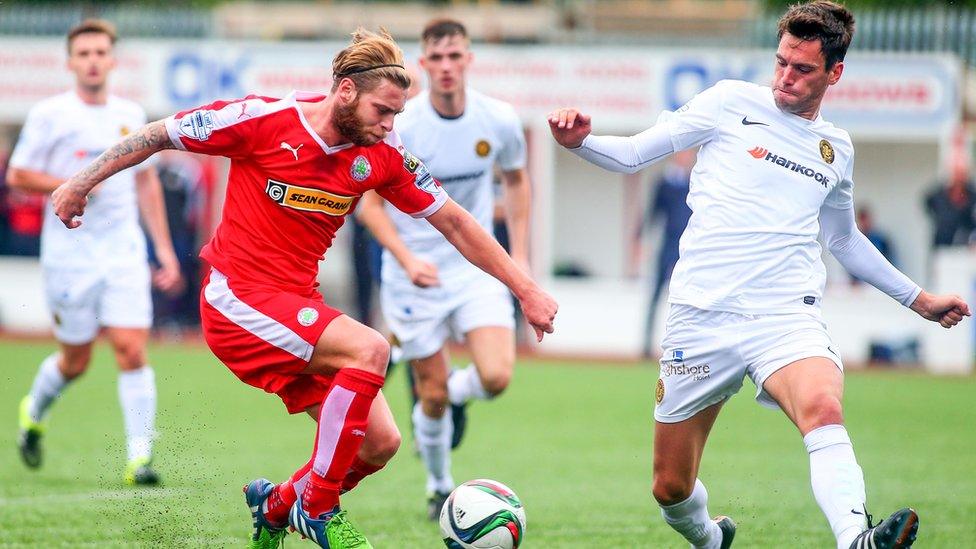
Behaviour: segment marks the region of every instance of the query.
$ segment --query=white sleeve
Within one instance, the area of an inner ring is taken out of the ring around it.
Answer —
[[[638,134],[630,137],[588,135],[580,146],[570,151],[588,161],[610,171],[632,174],[674,152],[670,131],[666,124],[658,124]]]
[[[9,160],[9,165],[15,168],[24,169],[46,173],[49,169],[48,162],[56,137],[54,133],[51,119],[35,108],[30,110],[20,133],[15,147]]]
[[[626,173],[634,173],[674,152],[701,145],[711,140],[715,133],[724,104],[727,89],[735,83],[731,81],[722,81],[697,95],[685,105],[673,112],[667,111],[662,112],[655,125],[641,133],[630,137],[602,136],[587,136],[579,148],[569,150],[586,160],[610,171]]]
[[[526,164],[526,143],[522,124],[514,109],[508,109],[502,118],[501,145],[497,160],[499,167],[504,171],[511,171],[524,168]]]
[[[828,249],[849,273],[877,288],[905,306],[910,306],[921,292],[921,288],[892,265],[856,227],[853,203],[846,207],[836,208],[826,204],[821,208],[819,217],[822,237]]]
[[[674,151],[678,151],[702,145],[713,138],[730,89],[741,84],[735,81],[724,80],[699,93],[683,106],[673,112],[669,111],[662,112],[657,120],[658,124],[666,123],[669,128]]]

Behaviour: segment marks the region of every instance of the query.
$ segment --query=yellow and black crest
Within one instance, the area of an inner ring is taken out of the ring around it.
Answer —
[[[491,146],[489,142],[485,139],[481,139],[476,143],[475,147],[475,151],[478,156],[482,158],[487,157],[491,151]]]
[[[121,125],[120,132],[121,136],[125,136],[130,135],[131,131],[129,127],[125,125]]]
[[[832,146],[826,139],[822,139],[819,144],[820,153],[824,161],[829,164],[832,164],[834,160],[834,151]]]
[[[665,391],[665,386],[663,380],[659,378],[656,385],[655,395],[656,403],[659,404],[661,403],[664,397]]]

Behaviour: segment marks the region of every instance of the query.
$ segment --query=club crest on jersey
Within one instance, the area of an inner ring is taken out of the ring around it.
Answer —
[[[364,155],[359,155],[354,160],[350,168],[350,174],[353,179],[361,182],[368,178],[371,173],[372,169],[370,164]]]
[[[665,393],[665,386],[663,380],[659,378],[657,382],[655,392],[655,396],[656,404],[660,404],[663,400]]]
[[[266,193],[273,201],[282,206],[298,210],[320,212],[332,216],[343,216],[350,211],[354,198],[331,193],[322,190],[302,187],[275,180],[267,179]]]
[[[179,133],[187,137],[200,141],[206,141],[210,136],[213,130],[214,124],[214,112],[210,110],[199,110],[188,114],[180,120]]]
[[[824,161],[829,164],[832,164],[834,160],[834,151],[832,146],[826,139],[822,139],[819,144],[820,153]]]
[[[129,127],[125,125],[120,126],[120,135],[124,137],[125,136],[129,135],[130,131],[131,132]]]
[[[490,154],[491,150],[491,145],[486,139],[481,139],[476,143],[475,147],[475,151],[478,156],[482,158],[486,157]]]
[[[318,320],[319,314],[317,310],[311,307],[306,307],[299,310],[297,314],[297,320],[299,324],[306,327],[310,326]]]

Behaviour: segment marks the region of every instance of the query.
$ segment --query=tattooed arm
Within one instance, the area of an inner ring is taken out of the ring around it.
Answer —
[[[140,163],[153,154],[161,150],[175,148],[169,137],[163,120],[159,120],[146,125],[138,131],[128,136],[102,154],[88,166],[74,175],[58,187],[52,194],[52,203],[55,213],[66,227],[75,228],[81,225],[81,221],[74,218],[82,215],[87,204],[87,198],[92,189],[100,182],[125,169]]]

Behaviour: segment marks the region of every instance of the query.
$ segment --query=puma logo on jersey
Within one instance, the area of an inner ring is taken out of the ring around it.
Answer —
[[[298,145],[298,147],[293,147],[286,142],[282,141],[279,148],[285,149],[289,151],[293,154],[296,161],[298,160],[298,152],[300,148],[305,144],[303,143]]]

